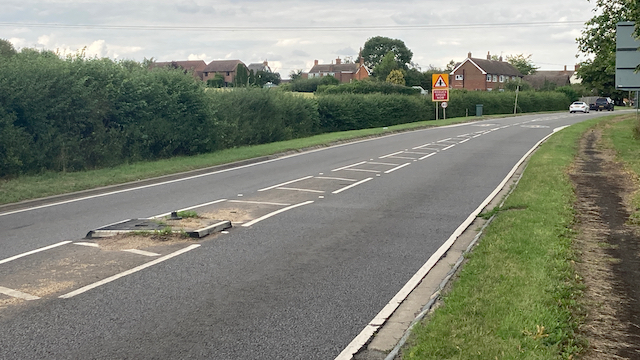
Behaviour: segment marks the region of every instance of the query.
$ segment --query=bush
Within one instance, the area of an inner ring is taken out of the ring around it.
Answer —
[[[317,90],[317,94],[341,94],[345,93],[358,94],[369,94],[373,93],[388,94],[420,95],[420,90],[387,82],[367,80],[362,81],[354,81],[354,82],[337,85],[327,85],[319,86]]]
[[[299,79],[292,81],[289,85],[289,89],[294,92],[315,92],[320,85],[336,85],[341,84],[339,80],[332,76],[324,76],[320,77],[305,79]]]

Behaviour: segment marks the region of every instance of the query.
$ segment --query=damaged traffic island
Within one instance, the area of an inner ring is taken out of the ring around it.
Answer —
[[[206,214],[201,214],[192,211],[172,212],[170,216],[166,216],[161,218],[135,219],[130,219],[89,231],[85,237],[89,239],[110,237],[127,234],[130,235],[156,235],[165,236],[175,234],[181,234],[186,237],[197,238],[201,238],[211,234],[220,232],[232,227],[231,221],[227,220],[214,219]]]

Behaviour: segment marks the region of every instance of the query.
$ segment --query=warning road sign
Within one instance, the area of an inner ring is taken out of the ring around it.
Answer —
[[[435,89],[448,89],[449,85],[449,74],[432,74],[432,87]]]

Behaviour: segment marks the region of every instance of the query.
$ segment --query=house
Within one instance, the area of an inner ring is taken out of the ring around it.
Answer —
[[[268,64],[268,61],[265,60],[264,62],[260,63],[252,63],[247,66],[248,71],[253,71],[254,75],[255,74],[259,71],[268,72],[272,72],[272,71]]]
[[[238,60],[214,60],[209,63],[203,70],[203,74],[202,79],[205,83],[209,80],[215,80],[218,74],[223,80],[225,86],[233,84],[237,74],[237,68],[239,64],[246,66],[242,61]]]
[[[456,65],[450,75],[450,87],[454,89],[461,89],[491,91],[504,89],[504,85],[507,80],[515,80],[524,77],[517,68],[503,60],[501,55],[498,60],[492,60],[489,52],[486,59],[473,58],[470,51],[466,59]]]
[[[566,64],[563,71],[550,71],[540,70],[533,74],[524,76],[523,80],[527,81],[535,89],[542,89],[546,84],[551,83],[558,87],[580,83],[580,79],[578,79],[576,73],[580,65],[575,65],[575,70],[568,70]]]
[[[193,61],[181,61],[159,62],[154,62],[151,64],[151,68],[157,68],[168,67],[176,69],[180,68],[187,72],[191,72],[195,78],[202,80],[203,78],[203,72],[207,64],[202,60],[197,60]]]
[[[369,69],[364,64],[363,58],[360,58],[359,63],[342,63],[341,58],[336,58],[335,63],[327,64],[319,64],[318,60],[314,60],[314,65],[308,73],[302,75],[302,77],[311,78],[328,76],[332,76],[339,80],[342,83],[348,83],[354,80],[362,80],[369,77],[371,73]]]

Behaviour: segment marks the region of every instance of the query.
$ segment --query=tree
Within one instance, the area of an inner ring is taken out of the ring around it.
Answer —
[[[587,55],[593,55],[593,59],[582,62],[577,75],[582,79],[583,83],[590,86],[600,95],[610,96],[620,101],[625,94],[615,90],[615,78],[616,24],[621,21],[636,21],[635,35],[640,37],[640,3],[634,0],[595,0],[596,8],[594,9],[598,14],[588,21],[581,35],[577,40],[579,51]]]
[[[237,87],[244,87],[248,86],[249,82],[249,74],[248,70],[246,66],[242,64],[238,64],[236,70],[236,76],[234,80],[234,86]]]
[[[255,84],[260,87],[262,87],[269,82],[278,85],[280,84],[281,80],[280,74],[267,71],[263,71],[261,70],[256,72],[255,79]]]
[[[387,82],[398,85],[405,85],[405,81],[403,72],[400,70],[392,70],[386,78],[386,82]]]
[[[7,57],[15,55],[17,53],[11,42],[8,42],[10,41],[4,39],[0,39],[0,57]]]
[[[295,81],[302,78],[303,69],[298,69],[296,70],[291,70],[289,74],[291,81]]]
[[[450,73],[454,70],[456,63],[453,59],[446,65],[444,72]]]
[[[391,71],[401,69],[401,68],[398,64],[395,59],[395,55],[393,51],[388,51],[377,66],[373,68],[373,75],[378,79],[384,81],[391,72]]]
[[[404,42],[401,40],[378,36],[368,39],[365,43],[361,52],[365,65],[371,69],[373,69],[381,63],[383,59],[389,52],[393,52],[395,62],[398,64],[398,68],[406,70],[408,65],[411,61],[413,55],[412,51],[408,49]]]
[[[537,70],[539,68],[534,65],[531,59],[532,55],[524,56],[522,53],[517,55],[508,55],[506,58],[508,63],[512,65],[517,69],[524,75],[529,75],[534,74]]]

